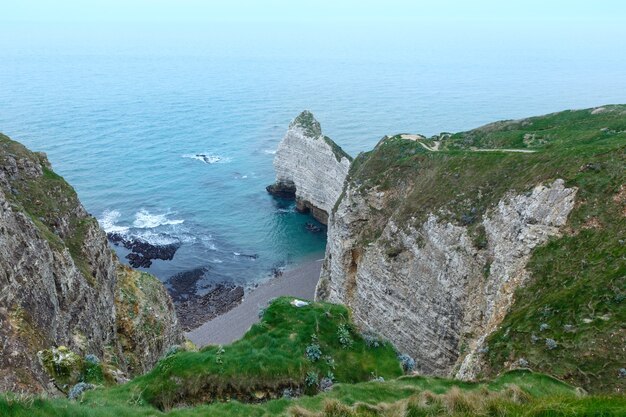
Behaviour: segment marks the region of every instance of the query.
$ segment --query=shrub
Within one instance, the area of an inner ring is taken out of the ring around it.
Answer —
[[[398,360],[400,361],[402,368],[405,373],[409,373],[414,371],[415,369],[415,361],[410,355],[406,354],[402,354],[398,356]]]
[[[313,344],[308,345],[306,348],[306,355],[308,359],[312,362],[316,362],[321,359],[322,353],[320,347],[318,344],[313,343]]]
[[[353,340],[350,334],[349,328],[347,324],[341,324],[338,328],[338,333],[337,331],[339,341],[343,348],[347,349],[352,347],[353,343]]]
[[[558,346],[557,342],[554,339],[548,338],[545,339],[546,345],[546,347],[550,350],[556,349]]]
[[[367,332],[362,335],[365,345],[369,348],[377,348],[383,345],[384,344],[382,340],[375,334],[370,332]]]
[[[335,361],[332,357],[333,356],[328,355],[324,357],[326,358],[325,359],[326,363],[331,369],[335,369],[336,366]]]
[[[74,400],[78,398],[80,396],[86,391],[91,390],[95,388],[95,386],[91,384],[83,382],[79,382],[71,388],[69,392],[68,397],[70,400]]]
[[[294,399],[300,396],[300,392],[298,390],[291,388],[286,388],[283,390],[282,397],[282,398],[287,399],[289,400]]]
[[[84,365],[83,359],[65,346],[58,346],[47,350],[39,351],[37,354],[40,361],[50,376],[56,380],[61,385],[71,386],[80,380]]]
[[[99,365],[100,363],[100,361],[98,357],[92,354],[87,354],[85,357],[85,362],[92,365]]]
[[[318,375],[316,371],[308,371],[306,375],[305,380],[305,384],[310,387],[313,386],[317,385],[319,381],[319,379]]]
[[[320,380],[319,385],[319,390],[323,392],[329,391],[332,389],[333,385],[333,381],[331,378],[325,377]]]

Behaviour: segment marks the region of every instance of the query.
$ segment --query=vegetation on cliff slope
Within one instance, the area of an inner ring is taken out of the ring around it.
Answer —
[[[178,329],[178,322],[175,316],[174,306],[164,286],[157,278],[150,274],[136,270],[125,265],[118,264],[116,269],[117,283],[115,300],[117,336],[124,358],[114,358],[123,363],[115,363],[122,368],[127,369],[130,375],[140,375],[150,370],[156,361],[147,361],[147,352],[154,354],[158,352],[165,352],[175,343],[179,343],[183,338]]]
[[[534,417],[557,416],[561,417],[578,416],[621,416],[626,414],[626,396],[585,396],[573,388],[548,376],[525,371],[511,371],[488,383],[469,383],[439,378],[408,376],[386,381],[373,381],[354,384],[337,384],[329,391],[313,396],[275,399],[256,404],[243,403],[238,401],[218,402],[177,408],[169,411],[161,411],[144,402],[139,395],[128,398],[95,391],[87,392],[74,401],[21,396],[11,394],[0,396],[0,415],[8,417],[102,417],[114,415],[121,417],[150,416],[195,417],[205,416],[226,417],[252,416],[261,417],[277,416],[356,417],[473,416],[517,416]]]
[[[349,180],[357,192],[385,191],[386,204],[368,222],[360,234],[361,245],[377,240],[390,218],[398,225],[419,226],[429,213],[436,213],[441,219],[470,227],[478,247],[487,244],[478,227],[482,216],[508,192],[525,193],[540,183],[562,178],[568,187],[578,187],[577,203],[570,216],[564,236],[552,239],[546,246],[535,250],[529,266],[533,279],[516,294],[516,301],[501,327],[488,341],[486,376],[493,376],[523,360],[533,369],[555,375],[592,392],[626,392],[626,378],[619,373],[626,365],[626,157],[626,105],[615,105],[592,109],[563,112],[521,120],[500,122],[459,134],[444,134],[428,139],[409,140],[404,134],[383,139],[373,151],[357,156],[351,168]]]
[[[168,347],[182,340],[171,300],[161,282],[152,276],[121,266],[107,244],[105,235],[94,218],[85,211],[72,187],[52,170],[45,154],[30,151],[22,145],[0,134],[0,195],[7,199],[2,205],[0,247],[2,254],[0,276],[5,277],[4,297],[0,297],[0,375],[0,385],[30,392],[58,389],[66,393],[77,383],[114,383],[116,379],[141,374],[151,369]],[[99,362],[95,367],[87,358]]]
[[[14,160],[30,161],[34,158],[27,170],[34,174],[37,169],[37,165],[41,165],[42,175],[25,175],[17,178],[11,182],[11,192],[6,197],[29,215],[42,234],[53,248],[59,249],[64,246],[68,248],[74,262],[86,279],[92,281],[91,269],[82,253],[83,244],[89,224],[93,224],[97,221],[84,213],[76,212],[76,208],[81,207],[76,192],[64,179],[52,170],[45,154],[32,152],[19,143],[0,133],[0,150],[5,160],[0,162],[9,167],[6,158],[10,157]]]
[[[353,331],[348,312],[343,306],[321,303],[315,303],[299,308],[292,306],[289,298],[280,298],[271,304],[264,313],[261,321],[253,326],[242,339],[227,346],[209,346],[198,352],[181,351],[164,358],[151,372],[122,387],[116,388],[120,395],[132,395],[139,392],[143,400],[162,409],[166,409],[181,404],[189,404],[234,398],[246,401],[258,401],[282,396],[285,390],[308,392],[316,392],[325,377],[334,382],[356,382],[370,380],[374,375],[388,378],[400,376],[402,372],[394,350],[388,343],[380,343],[377,347],[367,346],[362,337]],[[348,328],[352,344],[343,346],[338,333],[340,328]]]
[[[322,136],[322,131],[320,123],[315,118],[311,111],[305,110],[298,115],[292,122],[291,126],[298,126],[302,128],[307,136],[316,139],[321,137],[331,148],[337,161],[340,162],[342,158],[346,158],[351,162],[353,158],[343,150],[340,146],[327,136]]]
[[[446,379],[415,376],[402,376],[396,354],[388,344],[362,337],[350,329],[350,344],[340,329],[349,322],[345,308],[331,304],[316,303],[300,308],[292,307],[290,298],[280,298],[265,311],[262,322],[251,329],[241,341],[228,346],[206,348],[199,352],[174,350],[149,374],[117,387],[96,389],[79,395],[76,401],[12,395],[0,396],[0,415],[9,417],[70,416],[74,417],[127,416],[334,416],[472,416],[476,415],[513,416],[565,416],[588,415],[617,416],[626,411],[626,398],[585,396],[573,387],[548,376],[522,370],[506,373],[490,382],[470,383]],[[320,376],[334,373],[334,383],[321,392],[319,383],[306,387],[307,374],[316,373]],[[313,340],[322,352],[319,360],[312,360],[309,349],[312,333],[317,335]],[[270,392],[278,388],[277,396]]]

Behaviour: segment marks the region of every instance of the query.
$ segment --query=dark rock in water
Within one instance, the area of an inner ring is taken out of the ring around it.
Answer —
[[[286,199],[295,199],[296,195],[296,188],[294,182],[277,182],[277,183],[270,185],[266,187],[267,192],[276,197]]]
[[[218,156],[202,154],[196,154],[195,156],[198,158],[202,159],[202,161],[208,164],[212,164],[220,161],[222,158]]]
[[[167,280],[168,290],[173,300],[180,324],[184,331],[189,331],[218,316],[225,313],[236,306],[242,301],[244,294],[243,287],[230,282],[224,282],[210,285],[207,292],[202,295],[198,295],[198,282],[202,280],[210,270],[205,266],[176,274]]]
[[[151,266],[152,262],[150,259],[143,256],[139,254],[133,253],[132,252],[127,255],[126,256],[125,258],[129,260],[129,264],[134,268],[148,268]]]
[[[322,231],[322,227],[318,226],[313,223],[309,222],[308,221],[305,225],[306,230],[307,230],[313,233],[318,233]]]
[[[195,296],[197,291],[197,282],[201,280],[209,270],[207,267],[202,267],[179,273],[169,278],[167,282],[170,285],[169,292],[174,302],[179,302],[187,300],[192,296]]]
[[[257,260],[259,256],[258,254],[244,254],[236,252],[232,253],[236,256],[244,257]]]
[[[275,278],[282,276],[286,265],[286,261],[281,261],[274,264],[270,271],[272,277]]]
[[[107,233],[108,240],[113,244],[117,246],[121,245],[132,252],[125,257],[129,260],[130,265],[136,268],[147,268],[151,266],[153,259],[172,260],[176,252],[180,246],[179,244],[155,245],[139,239],[128,238],[118,233]]]

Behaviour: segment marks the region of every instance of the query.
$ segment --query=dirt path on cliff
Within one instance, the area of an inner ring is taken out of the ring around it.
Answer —
[[[253,324],[259,321],[258,315],[259,310],[267,305],[268,301],[279,296],[288,295],[304,299],[313,299],[317,282],[321,271],[322,259],[311,261],[291,270],[287,270],[282,276],[266,282],[247,294],[241,304],[226,313],[211,320],[199,327],[187,333],[186,337],[200,347],[210,344],[228,344],[242,337]]]
[[[436,140],[431,142],[433,146],[430,146],[421,141],[425,139],[425,137],[421,135],[411,134],[402,134],[399,138],[407,140],[415,141],[421,145],[425,149],[432,152],[436,152],[440,151],[441,141]],[[481,149],[472,147],[468,151],[477,152],[500,152],[523,153],[535,153],[537,150],[523,149],[500,148],[488,149]]]
[[[522,153],[535,153],[537,150],[523,149],[499,148],[490,149],[486,149],[470,148],[469,151],[474,152],[499,152]],[[427,150],[432,152],[436,152],[440,151],[440,141],[434,141],[432,147],[427,145],[419,140],[418,142],[421,146]],[[413,140],[412,138],[408,140]]]

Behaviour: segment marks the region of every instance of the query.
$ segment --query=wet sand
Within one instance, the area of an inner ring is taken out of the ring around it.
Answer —
[[[238,306],[227,312],[205,323],[199,327],[187,333],[186,337],[200,347],[210,344],[228,344],[242,337],[253,324],[259,321],[258,314],[260,309],[266,306],[269,300],[277,297],[286,295],[304,299],[313,299],[323,260],[321,259],[303,264],[293,269],[285,271],[282,276],[272,279],[249,292]]]

